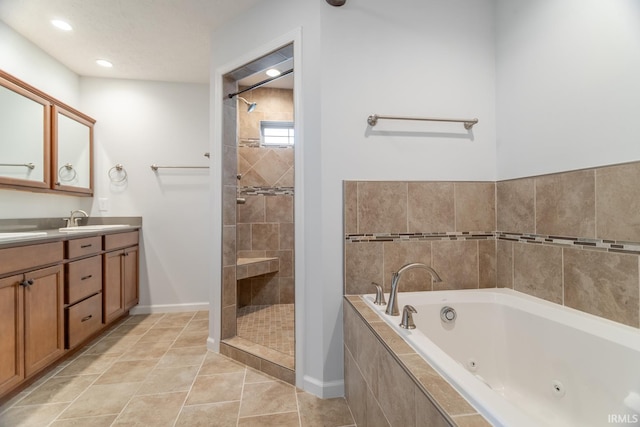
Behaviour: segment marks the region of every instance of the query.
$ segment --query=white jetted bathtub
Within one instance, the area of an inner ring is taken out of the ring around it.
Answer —
[[[600,318],[507,289],[470,290],[398,293],[400,314],[405,304],[413,305],[418,313],[413,315],[417,329],[407,330],[398,327],[402,316],[389,316],[384,313],[385,306],[373,305],[373,295],[366,295],[362,298],[445,378],[493,425],[510,427],[640,425],[640,330]],[[448,323],[441,319],[441,309],[446,306],[455,309],[456,319]]]

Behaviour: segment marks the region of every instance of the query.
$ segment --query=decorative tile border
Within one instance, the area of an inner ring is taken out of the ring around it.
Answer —
[[[349,234],[345,236],[348,243],[367,242],[391,242],[435,240],[491,240],[496,238],[494,232],[437,232],[433,233],[389,233],[357,234]]]
[[[273,196],[280,195],[294,195],[294,187],[253,187],[250,186],[246,187],[238,187],[238,196],[255,195]]]
[[[593,250],[640,255],[640,242],[617,241],[605,239],[599,239],[559,236],[556,236],[503,232],[445,232],[423,233],[383,233],[361,234],[348,234],[344,237],[347,243],[370,242],[394,242],[421,241],[428,240],[435,241],[470,240],[502,240],[522,243],[569,247],[589,250]]]

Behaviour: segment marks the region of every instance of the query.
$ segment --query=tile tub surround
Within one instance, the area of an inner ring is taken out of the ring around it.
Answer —
[[[321,425],[335,427],[353,426],[354,422],[344,398],[322,400],[245,365],[207,350],[208,312],[191,312],[131,316],[87,345],[72,359],[65,361],[36,383],[0,407],[0,426],[23,426],[119,426],[124,425],[185,427],[214,425],[223,427],[252,426],[312,427]],[[152,331],[167,330],[172,334],[163,334],[161,339]]]
[[[358,426],[416,426],[464,426],[481,427],[491,425],[423,359],[357,296],[346,296],[344,300],[344,332],[345,382],[346,398]]]
[[[344,185],[344,216],[345,238],[344,257],[345,295],[373,293],[372,280],[381,284],[389,291],[391,273],[406,263],[417,261],[431,265],[445,280],[440,284],[432,284],[429,274],[419,270],[409,271],[401,278],[400,291],[495,287],[507,287],[628,325],[640,328],[640,186],[640,162],[488,183],[430,182],[392,182],[346,181]]]

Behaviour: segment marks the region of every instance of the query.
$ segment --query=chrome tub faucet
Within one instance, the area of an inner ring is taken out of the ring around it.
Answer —
[[[431,275],[435,283],[442,282],[442,280],[436,271],[429,266],[423,263],[410,263],[405,265],[396,272],[392,273],[391,289],[388,304],[385,313],[389,315],[395,316],[399,315],[398,305],[397,300],[398,286],[401,275],[406,271],[411,269],[418,268],[427,270]]]

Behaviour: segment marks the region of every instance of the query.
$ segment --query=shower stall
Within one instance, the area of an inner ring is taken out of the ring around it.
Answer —
[[[225,135],[224,146],[223,174],[225,178],[223,192],[223,252],[227,254],[223,265],[222,320],[222,336],[221,351],[225,354],[291,383],[295,383],[295,349],[294,208],[294,118],[292,58],[293,50],[291,46],[272,53],[225,76],[225,87],[229,89],[224,108],[223,131]],[[266,69],[276,69],[281,75],[265,79]]]

